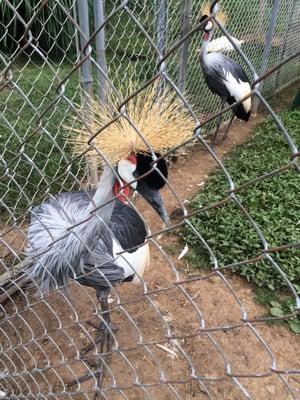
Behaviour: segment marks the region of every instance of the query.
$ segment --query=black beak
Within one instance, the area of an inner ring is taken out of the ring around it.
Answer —
[[[160,193],[159,190],[151,188],[147,185],[142,180],[137,182],[137,190],[143,197],[154,209],[165,223],[168,226],[170,222],[169,217],[166,210]]]

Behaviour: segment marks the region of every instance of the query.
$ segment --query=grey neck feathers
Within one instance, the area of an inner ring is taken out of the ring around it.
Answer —
[[[209,36],[207,40],[203,40],[203,42],[201,46],[200,55],[200,57],[201,63],[205,65],[207,62],[207,52],[208,46],[214,34],[215,29],[214,27],[210,30],[209,35]]]
[[[114,201],[112,201],[113,197],[114,197],[113,192],[113,188],[116,178],[114,172],[110,167],[106,166],[104,169],[99,182],[98,182],[96,191],[87,210],[90,214],[95,209],[95,214],[99,217],[106,223],[108,223],[111,217],[113,211],[114,205]]]

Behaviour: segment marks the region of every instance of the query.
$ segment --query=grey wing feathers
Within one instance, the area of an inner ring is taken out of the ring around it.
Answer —
[[[244,70],[239,63],[238,63],[234,60],[225,56],[226,55],[222,55],[223,57],[223,63],[225,70],[231,71],[235,77],[244,82],[246,82],[250,83],[249,79],[246,74]]]
[[[241,66],[235,61],[229,58],[222,54],[216,53],[211,53],[207,55],[209,61],[206,65],[202,65],[205,80],[208,86],[213,92],[217,94],[225,100],[226,100],[231,96],[226,86],[220,82],[226,80],[225,71],[229,71],[235,78],[240,80],[244,82],[250,82],[245,72]]]
[[[71,233],[66,230],[69,226],[84,218],[84,212],[94,194],[93,190],[89,192],[79,191],[81,192],[69,192],[61,193],[53,199],[49,199],[41,205],[33,209],[31,215],[31,222],[28,233],[30,246],[27,252],[30,257],[34,257],[37,252],[45,250],[44,255],[39,255],[38,260],[29,271],[30,277],[37,282],[41,290],[47,292],[53,288],[67,285],[69,279],[75,279],[85,285],[95,287],[104,287],[124,280],[124,272],[122,268],[115,264],[112,256],[113,252],[112,237],[116,238],[124,250],[130,249],[143,243],[147,233],[143,222],[134,209],[117,201],[110,221],[107,227],[101,223],[97,217],[73,228]],[[51,245],[54,240],[67,234],[69,235],[69,240],[63,240],[63,246],[59,240]]]
[[[116,201],[113,213],[110,221],[108,225],[112,233],[118,241],[124,250],[131,249],[144,243],[147,233],[144,222],[139,216],[135,209],[118,201]],[[69,198],[81,207],[85,208],[94,194],[94,191],[85,192],[81,191],[79,192],[63,193],[59,196],[65,196]]]
[[[204,75],[204,78],[206,83],[212,92],[218,94],[221,98],[225,99],[231,95],[224,84],[220,84],[221,80],[224,80],[225,78],[224,74],[218,69],[218,67],[213,64],[212,64],[208,66],[203,65],[202,67]]]
[[[98,241],[93,251],[89,255],[88,259],[84,263],[82,267],[82,273],[76,279],[79,283],[96,288],[101,288],[110,287],[115,284],[123,281],[125,277],[123,268],[122,268],[115,264],[113,257],[113,241],[110,232],[104,232]]]
[[[98,242],[104,228],[104,224],[99,217],[95,216],[80,224],[69,229],[73,225],[90,217],[90,214],[85,213],[86,208],[83,203],[79,204],[74,202],[72,196],[67,196],[63,194],[56,198],[47,200],[45,203],[37,207],[32,210],[32,217],[28,232],[29,246],[28,244],[27,253],[30,258],[38,259],[29,271],[30,277],[37,282],[42,292],[46,292],[58,286],[65,286],[70,278],[75,278],[82,270],[82,266],[94,249]]]
[[[91,287],[96,288],[94,289],[109,288],[118,283],[123,281],[125,277],[124,272],[122,268],[112,263],[108,263],[100,266],[99,267],[93,263],[94,264],[84,264],[84,273],[76,279],[80,284]]]

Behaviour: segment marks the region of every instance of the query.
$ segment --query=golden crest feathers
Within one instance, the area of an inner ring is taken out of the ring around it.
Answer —
[[[102,158],[97,155],[97,151],[102,154],[113,164],[126,157],[133,152],[148,152],[150,146],[153,151],[162,153],[171,148],[179,145],[192,136],[195,125],[193,118],[185,108],[174,92],[167,89],[158,90],[158,84],[152,84],[125,104],[126,114],[120,113],[116,107],[112,107],[90,100],[90,111],[82,107],[78,111],[79,116],[74,121],[73,125],[68,128],[71,133],[69,140],[73,146],[76,155],[80,155],[88,149],[87,157],[93,162],[102,163]],[[121,102],[114,99],[109,99],[109,104],[118,104]],[[88,142],[92,136],[94,137],[88,146]]]
[[[203,4],[201,8],[201,16],[205,15],[209,16],[210,14],[210,2],[207,2],[203,3]]]

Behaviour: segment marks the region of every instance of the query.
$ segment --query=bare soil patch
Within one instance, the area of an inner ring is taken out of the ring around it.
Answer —
[[[266,315],[266,310],[254,302],[252,286],[239,277],[228,273],[177,285],[178,278],[184,279],[188,266],[184,258],[178,262],[177,258],[182,249],[174,235],[165,235],[151,245],[151,264],[144,277],[146,285],[122,284],[112,293],[111,314],[112,321],[119,329],[115,335],[114,352],[104,358],[107,365],[103,384],[104,398],[111,400],[124,399],[175,399],[180,398],[188,400],[216,399],[237,400],[247,398],[262,400],[282,400],[297,399],[300,395],[300,374],[286,375],[283,371],[300,371],[300,338],[281,325],[258,324],[255,328],[241,322],[247,312],[248,319]],[[93,399],[95,380],[91,380],[67,390],[63,383],[88,371],[88,365],[80,361],[78,350],[85,346],[96,332],[83,321],[97,318],[95,293],[92,289],[83,288],[75,282],[71,286],[69,297],[61,292],[53,292],[46,300],[34,296],[32,289],[12,297],[1,309],[2,317],[0,332],[2,348],[0,358],[0,374],[8,372],[7,387],[2,387],[12,395],[27,394],[28,398],[47,398],[47,393],[53,393],[57,399]],[[195,195],[216,164],[208,153],[195,146],[184,161],[180,159],[172,166],[170,173],[170,184],[182,201]],[[216,153],[221,158],[236,145],[244,142],[249,134],[262,119],[262,115],[254,118],[247,124],[236,123],[222,146],[216,146]],[[142,212],[153,233],[161,229],[161,222],[143,201],[138,199],[137,206]],[[175,197],[166,187],[163,194],[169,212],[179,205]],[[283,374],[272,373],[271,369],[281,370]],[[241,376],[235,381],[230,374]],[[238,388],[238,384],[243,385],[244,393]],[[209,332],[202,329],[212,328]],[[286,382],[293,392],[289,391]]]

